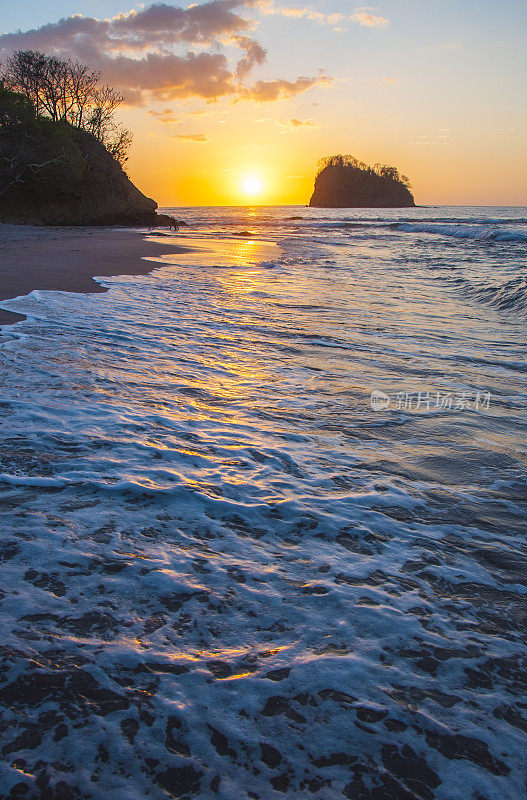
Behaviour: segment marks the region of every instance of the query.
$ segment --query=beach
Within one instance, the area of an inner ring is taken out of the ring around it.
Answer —
[[[15,797],[237,800],[341,800],[520,800],[523,796],[526,563],[524,540],[527,481],[526,299],[527,209],[454,208],[329,211],[296,207],[242,208],[165,209],[189,224],[181,233],[13,228],[0,250],[0,282],[5,326],[0,329],[0,551],[1,795]]]
[[[101,228],[43,228],[21,225],[0,224],[0,301],[26,295],[34,290],[48,290],[78,292],[103,292],[107,290],[92,278],[96,276],[143,274],[152,269],[151,263],[141,259],[147,256],[154,256],[167,250],[178,252],[179,248],[173,241],[165,245],[152,241],[147,242],[144,235],[138,231]],[[0,309],[0,325],[20,320],[22,316]]]

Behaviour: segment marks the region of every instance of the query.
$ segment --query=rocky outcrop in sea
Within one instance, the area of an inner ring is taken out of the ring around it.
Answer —
[[[370,167],[350,158],[338,156],[328,159],[316,178],[314,191],[310,203],[310,207],[333,208],[350,208],[354,207],[381,208],[415,207],[414,198],[408,187],[406,179],[393,167]]]

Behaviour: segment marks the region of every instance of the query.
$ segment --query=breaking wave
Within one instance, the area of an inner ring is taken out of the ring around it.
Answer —
[[[484,282],[475,283],[460,277],[452,279],[452,282],[460,288],[465,295],[477,301],[504,311],[527,311],[527,277],[520,277],[509,280],[497,285],[490,285]]]
[[[470,239],[482,241],[511,242],[527,242],[527,233],[510,230],[504,230],[494,227],[488,227],[488,223],[483,222],[477,225],[443,224],[415,223],[396,223],[394,226],[397,230],[412,233],[425,233],[434,234],[462,239]]]

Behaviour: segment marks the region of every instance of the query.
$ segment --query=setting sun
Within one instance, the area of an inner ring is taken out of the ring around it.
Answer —
[[[246,175],[242,178],[241,187],[244,195],[251,197],[255,197],[261,195],[264,187],[262,179],[258,176],[253,174],[248,174],[250,175]]]

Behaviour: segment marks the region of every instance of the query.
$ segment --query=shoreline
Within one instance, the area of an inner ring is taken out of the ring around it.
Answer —
[[[143,259],[171,253],[189,252],[190,248],[174,244],[168,240],[164,243],[147,241],[145,237],[152,235],[138,231],[103,228],[71,229],[41,228],[21,225],[1,224],[0,229],[0,302],[27,295],[36,289],[85,293],[102,293],[109,290],[96,281],[95,277],[148,274],[156,268],[156,263]],[[0,326],[16,323],[25,319],[24,315],[0,308]]]

